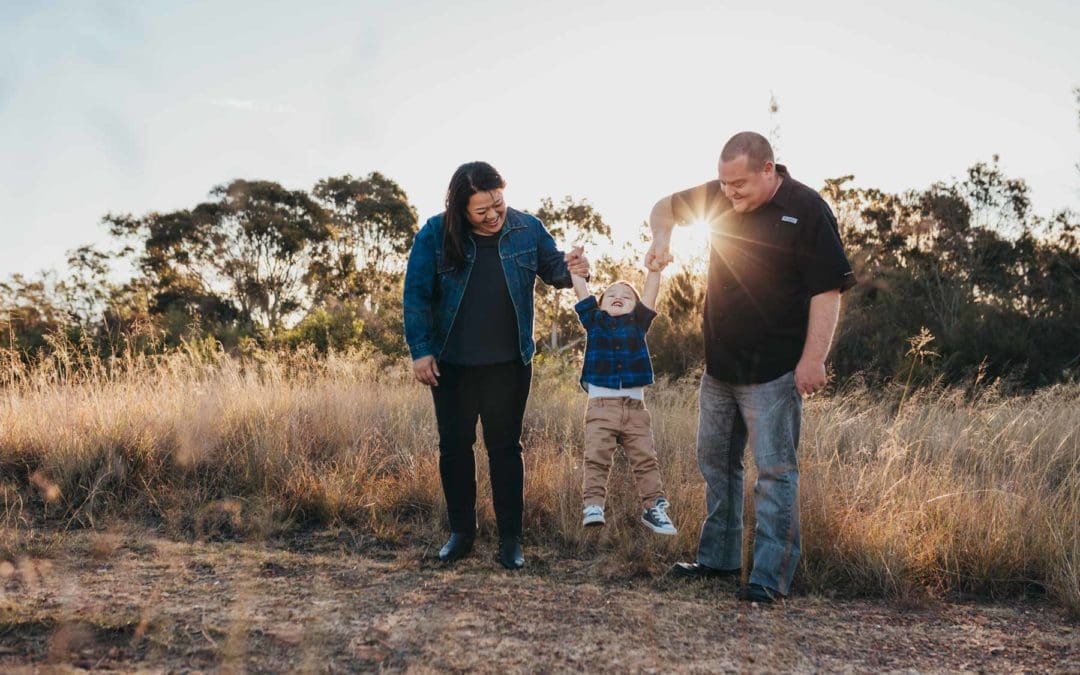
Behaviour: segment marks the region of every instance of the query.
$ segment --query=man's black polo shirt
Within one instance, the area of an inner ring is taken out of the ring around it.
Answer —
[[[719,380],[736,384],[753,384],[771,381],[794,369],[802,353],[807,333],[810,297],[832,289],[846,290],[856,283],[840,242],[837,222],[827,203],[812,189],[792,179],[785,166],[777,165],[777,172],[783,180],[772,199],[751,212],[741,214],[733,210],[718,180],[672,195],[672,205],[678,223],[703,221],[710,225],[710,258],[704,316],[706,372]]]

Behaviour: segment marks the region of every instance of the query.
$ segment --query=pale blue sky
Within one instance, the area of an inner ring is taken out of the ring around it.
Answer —
[[[1080,83],[1080,3],[1063,1],[866,3],[862,2],[486,2],[63,2],[2,0],[0,18],[0,276],[62,266],[66,249],[107,240],[99,218],[108,211],[140,213],[195,205],[215,185],[237,177],[274,179],[292,188],[308,188],[321,177],[379,170],[401,183],[424,218],[438,211],[450,173],[462,161],[490,160],[508,178],[510,205],[531,209],[544,195],[588,196],[623,238],[631,237],[657,197],[714,176],[718,149],[730,134],[746,128],[768,132],[770,91],[781,103],[779,155],[797,178],[817,188],[824,178],[854,172],[858,185],[900,190],[961,174],[968,165],[999,153],[1006,172],[1030,181],[1036,207],[1043,212],[1078,204],[1080,140],[1071,88]]]

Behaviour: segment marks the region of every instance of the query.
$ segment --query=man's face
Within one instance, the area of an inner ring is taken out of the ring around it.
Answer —
[[[507,207],[503,198],[503,189],[496,189],[491,191],[477,192],[470,197],[466,208],[466,216],[474,232],[483,235],[492,235],[501,231],[505,219]]]
[[[777,186],[777,178],[774,162],[766,162],[760,171],[755,171],[751,168],[748,156],[744,154],[728,161],[721,161],[719,168],[719,176],[724,193],[732,203],[735,211],[742,213],[753,211],[767,202],[773,195]]]

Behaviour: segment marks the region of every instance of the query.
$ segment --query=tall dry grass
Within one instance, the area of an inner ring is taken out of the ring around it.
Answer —
[[[404,367],[366,355],[255,354],[239,360],[204,347],[194,346],[159,358],[129,355],[105,362],[68,350],[28,367],[7,354],[0,397],[0,522],[4,537],[0,557],[10,557],[31,543],[45,521],[64,526],[99,526],[110,516],[158,522],[164,532],[177,536],[259,537],[296,526],[345,523],[379,539],[440,538],[444,516],[437,464],[436,435],[430,394],[411,381]],[[1080,614],[1080,386],[1053,387],[1026,397],[1005,397],[991,387],[976,392],[856,388],[807,402],[801,451],[804,556],[795,583],[804,590],[843,595],[877,595],[909,600],[955,591],[993,597],[1038,591]],[[540,362],[525,423],[527,536],[530,544],[597,561],[597,569],[614,574],[656,573],[673,560],[692,556],[704,511],[703,489],[695,458],[696,385],[689,380],[652,386],[649,399],[664,477],[680,535],[660,542],[636,525],[638,506],[624,461],[617,463],[611,480],[608,526],[601,535],[583,532],[579,525],[583,398],[573,363]],[[479,451],[481,529],[491,533],[494,524],[483,453]]]

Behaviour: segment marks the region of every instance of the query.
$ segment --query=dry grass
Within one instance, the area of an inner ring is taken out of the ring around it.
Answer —
[[[106,551],[115,545],[107,529],[111,517],[157,523],[167,535],[201,539],[263,537],[291,527],[339,523],[354,526],[379,539],[440,538],[444,514],[437,467],[436,433],[429,393],[411,382],[402,366],[363,355],[336,355],[319,361],[305,354],[257,354],[241,360],[195,347],[165,356],[82,361],[71,351],[27,368],[11,357],[4,362],[0,412],[0,560],[48,552],[47,523],[103,529],[94,546]],[[884,596],[910,602],[954,592],[1000,597],[1037,590],[1080,615],[1080,386],[1059,386],[1025,397],[1004,397],[991,388],[973,394],[952,390],[852,390],[807,402],[802,447],[803,564],[795,579],[798,588],[827,594]],[[679,536],[659,543],[636,526],[636,498],[623,461],[612,474],[609,526],[598,536],[579,527],[582,396],[572,364],[538,363],[526,425],[526,531],[531,543],[596,560],[599,574],[654,574],[673,560],[693,555],[703,511],[703,490],[695,459],[696,388],[691,381],[660,383],[650,391],[657,443]],[[485,533],[495,528],[481,450],[480,520]]]

